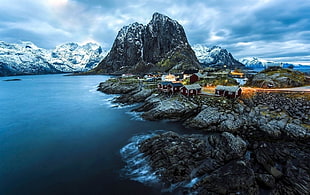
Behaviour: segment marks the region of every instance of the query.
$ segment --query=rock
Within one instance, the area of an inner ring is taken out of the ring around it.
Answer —
[[[271,188],[270,189],[274,188],[275,184],[275,179],[272,175],[266,174],[258,174],[256,177],[256,178],[258,182],[258,183],[267,188]]]
[[[274,69],[268,69],[264,70],[257,74],[246,83],[247,86],[269,88],[267,87],[272,86],[278,88],[297,87],[305,85],[306,78],[304,73],[295,70],[278,68],[276,70]]]
[[[203,110],[196,116],[194,118],[190,119],[185,123],[188,127],[193,128],[208,130],[209,127],[218,125],[221,121],[221,116],[225,113],[220,112],[218,108],[213,107],[205,106]]]
[[[150,98],[148,100],[152,101],[153,103],[149,102],[149,104],[153,104],[153,106],[150,106],[151,109],[144,112],[142,115],[143,118],[149,120],[155,120],[168,119],[176,121],[181,121],[185,120],[189,117],[196,113],[196,109],[198,108],[198,105],[197,105],[185,98],[181,96],[179,96],[172,98],[167,98],[163,96],[158,96],[155,100]]]
[[[187,40],[184,29],[177,21],[173,20],[168,17],[158,13],[154,13],[151,21],[146,25],[136,23],[123,27],[119,32],[114,42],[111,50],[109,53],[91,73],[127,73],[127,72],[140,74],[152,71],[167,71],[191,69],[199,69],[200,65],[196,57]]]
[[[291,123],[288,123],[285,128],[284,131],[285,134],[286,132],[286,135],[292,138],[297,139],[295,138],[300,139],[305,139],[310,138],[310,133],[308,129],[299,125]]]
[[[99,84],[98,89],[100,91],[109,94],[126,94],[135,90],[139,89],[139,84],[136,80],[130,81],[131,80],[114,79],[110,79],[106,81]]]
[[[203,188],[198,191],[204,191],[208,189],[207,183],[205,187],[206,174],[212,173],[215,179],[210,181],[212,185],[224,187],[226,192],[233,192],[235,188],[242,189],[241,184],[245,188],[255,183],[254,173],[251,169],[247,167],[246,163],[242,161],[234,161],[234,160],[242,157],[246,150],[246,143],[239,137],[226,132],[207,136],[201,135],[184,135],[182,136],[172,132],[167,132],[145,140],[140,144],[140,151],[149,159],[152,169],[157,172],[163,183],[170,185],[180,182],[182,183],[196,177],[202,177],[202,183],[195,185],[196,187]],[[226,189],[221,178],[227,178],[235,179],[237,182],[233,184],[229,184],[229,188]],[[229,163],[223,167],[224,164],[231,161],[234,163]]]
[[[218,194],[230,194],[234,193],[243,194],[258,194],[258,187],[256,186],[255,175],[252,169],[243,161],[239,161],[235,160],[230,162],[208,175],[203,178],[194,186],[193,190],[199,194],[209,194],[213,193]]]

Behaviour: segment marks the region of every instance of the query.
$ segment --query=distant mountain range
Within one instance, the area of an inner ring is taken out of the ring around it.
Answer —
[[[240,62],[247,66],[245,67],[256,68],[264,68],[270,66],[279,65],[283,67],[283,68],[292,67],[310,67],[310,66],[298,64],[294,64],[285,62],[281,62],[269,61],[255,57],[251,57],[253,58],[244,58],[240,59]]]
[[[14,43],[7,43],[0,40],[0,76],[20,75],[29,74],[38,74],[59,73],[66,72],[85,71],[89,70],[93,68],[104,58],[108,51],[103,50],[99,45],[92,43],[88,43],[84,45],[80,45],[76,43],[69,43],[57,46],[54,50],[48,50],[38,47],[31,42],[22,42],[18,44]]]

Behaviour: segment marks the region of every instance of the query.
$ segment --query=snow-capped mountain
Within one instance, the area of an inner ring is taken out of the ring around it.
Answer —
[[[197,57],[200,63],[207,66],[221,66],[225,65],[229,68],[235,68],[244,67],[244,65],[235,59],[234,58],[231,53],[230,53],[225,49],[222,48],[218,46],[214,46],[210,48],[204,45],[198,44],[192,46],[193,51],[194,50]]]
[[[22,42],[18,44],[14,43],[7,43],[0,40],[0,76],[18,75],[29,74],[36,74],[59,73],[63,72],[86,71],[92,68],[98,64],[105,56],[107,52],[102,50],[102,48],[98,45],[93,43],[89,43],[81,46],[75,43],[70,43],[58,46],[53,50],[48,50],[38,47],[31,42]]]
[[[169,17],[159,13],[154,13],[150,22],[146,25],[137,23],[133,23],[120,29],[119,33],[116,37],[110,52],[96,68],[91,72],[95,74],[102,73],[135,73],[140,74],[148,72],[180,72],[180,70],[193,69],[199,69],[200,65],[195,55],[188,42],[184,29],[177,21],[170,18]]]
[[[273,64],[276,62],[270,62],[263,59],[260,59],[256,57],[251,57],[253,58],[243,58],[239,60],[242,63],[247,67],[256,68],[263,68],[268,66],[268,64]]]

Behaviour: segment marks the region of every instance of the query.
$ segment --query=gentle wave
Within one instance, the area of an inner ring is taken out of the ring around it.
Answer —
[[[148,134],[138,135],[135,136],[130,139],[128,144],[121,149],[120,148],[120,153],[123,160],[126,164],[124,168],[121,171],[121,176],[144,184],[150,186],[162,186],[162,192],[171,192],[175,191],[179,189],[188,189],[188,194],[194,195],[199,194],[195,191],[190,190],[196,183],[200,181],[203,177],[199,178],[195,177],[188,181],[184,181],[172,184],[168,187],[162,182],[158,176],[158,171],[154,171],[149,165],[148,158],[143,155],[139,150],[139,146],[141,142],[156,135],[166,132],[165,130],[156,130],[158,131],[153,131]]]
[[[130,143],[123,147],[120,151],[122,158],[126,164],[126,165],[122,170],[122,175],[131,179],[132,180],[137,181],[141,183],[149,185],[158,184],[160,181],[156,174],[156,172],[153,172],[151,168],[148,164],[148,160],[144,156],[139,150],[139,146],[142,141],[152,137],[156,134],[148,134],[146,135],[138,135],[131,138]]]
[[[131,116],[130,119],[130,120],[141,121],[145,121],[145,119],[143,119],[141,115],[143,114],[139,112],[129,111],[125,113]]]

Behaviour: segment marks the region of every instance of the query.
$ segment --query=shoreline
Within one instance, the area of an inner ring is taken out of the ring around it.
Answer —
[[[134,80],[121,80],[114,78],[99,84],[98,90],[109,94],[121,94],[113,101],[125,104],[141,103],[142,105],[132,110],[136,112],[142,112],[141,117],[147,120],[166,120],[182,122],[189,130],[189,134],[193,133],[190,129],[201,130],[201,135],[181,135],[171,132],[163,133],[141,141],[139,148],[141,154],[147,159],[151,169],[151,174],[156,173],[162,185],[172,187],[175,183],[179,183],[178,189],[186,193],[207,193],[211,192],[221,194],[231,193],[256,194],[263,190],[273,194],[279,193],[284,194],[292,193],[305,194],[310,193],[309,183],[310,179],[309,173],[310,167],[307,163],[310,158],[309,101],[303,97],[288,97],[284,94],[258,93],[253,97],[246,99],[228,99],[220,97],[204,97],[200,96],[188,98],[181,95],[175,95],[169,96],[158,93],[156,89],[147,87]],[[227,183],[231,179],[223,180],[226,174],[230,174],[236,180],[235,184]],[[235,156],[230,156],[231,150],[235,151]],[[196,178],[195,183],[190,182]]]

